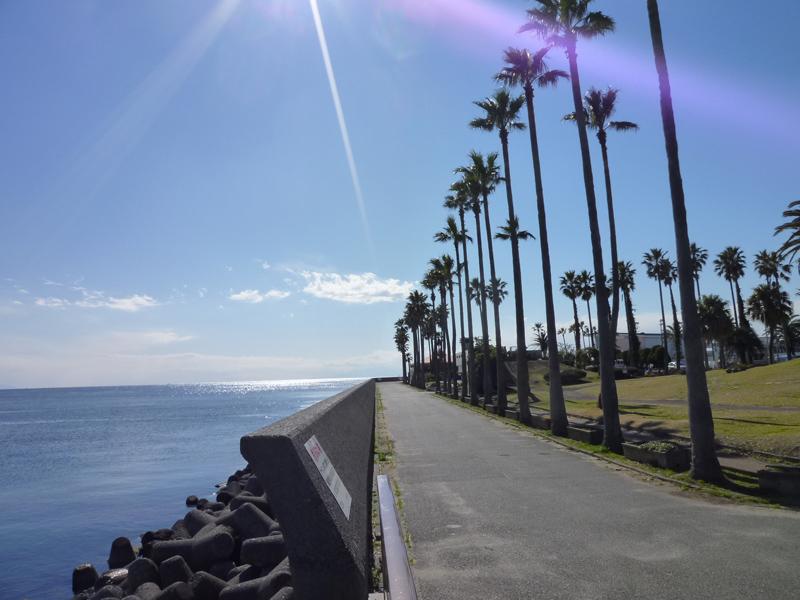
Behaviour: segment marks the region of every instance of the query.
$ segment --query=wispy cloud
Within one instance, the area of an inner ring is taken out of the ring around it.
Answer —
[[[246,289],[238,292],[234,292],[229,295],[229,299],[234,301],[247,303],[258,304],[270,299],[284,299],[292,294],[288,291],[273,289],[263,292],[256,289]]]
[[[89,308],[87,309],[101,308],[129,312],[137,312],[143,309],[154,307],[160,305],[154,298],[146,294],[136,294],[121,297],[111,296],[101,291],[89,289],[75,285],[71,290],[80,294],[80,298],[74,299],[63,297],[56,297],[52,296],[35,298],[34,304],[38,306],[48,308],[65,309],[70,307]]]
[[[304,271],[300,274],[307,281],[303,291],[315,297],[353,304],[368,304],[401,301],[408,295],[413,288],[413,283],[392,278],[382,279],[373,273],[353,274],[324,273],[311,271]]]

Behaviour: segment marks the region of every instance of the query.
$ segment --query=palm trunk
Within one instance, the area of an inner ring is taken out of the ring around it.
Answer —
[[[439,289],[440,299],[440,305],[444,307],[442,319],[439,325],[442,332],[442,357],[440,369],[443,386],[446,393],[449,393],[449,386],[450,380],[448,370],[448,366],[450,362],[450,347],[447,323],[447,297],[446,284],[442,284]]]
[[[618,262],[617,237],[610,174],[605,131],[599,131],[597,135],[600,142],[603,163],[607,205],[609,224],[609,233],[612,269],[612,297],[611,320],[611,337],[616,345],[616,336],[618,328],[618,322],[620,307],[620,287],[619,278],[616,266]]]
[[[663,296],[663,288],[661,280],[659,276],[658,280],[660,300],[660,304],[662,320],[661,319],[662,329],[662,340],[664,351],[664,362],[663,366],[666,374],[668,370],[668,351],[667,334]]]
[[[647,0],[647,4],[657,73],[659,78],[660,100],[668,166],[675,228],[680,295],[684,322],[690,431],[692,442],[692,477],[708,481],[718,481],[724,478],[715,452],[714,427],[705,371],[702,367],[702,331],[691,279],[690,246],[686,213],[669,79],[663,45],[657,0]]]
[[[732,301],[731,308],[731,312],[733,313],[735,325],[738,328],[740,325],[738,315],[738,308],[736,300],[736,296],[734,292],[733,282],[732,278],[729,282],[730,289]]]
[[[592,348],[595,349],[596,347],[595,342],[594,329],[591,310],[591,306],[589,300],[586,301],[588,314],[589,324],[589,331]]]
[[[745,314],[744,305],[743,299],[741,294],[741,290],[737,278],[734,282],[734,285],[736,293],[736,297],[738,310],[739,320],[739,325],[742,327],[747,327],[749,324]]]
[[[769,359],[769,363],[770,365],[774,363],[774,352],[773,348],[774,334],[774,328],[769,326],[768,331],[768,341],[769,349],[768,347]]]
[[[420,363],[420,381],[419,386],[422,390],[426,388],[425,363],[425,348],[426,338],[424,334],[424,323],[420,328],[420,351],[421,349],[420,356],[421,354]]]
[[[534,173],[538,218],[543,280],[545,296],[548,358],[551,431],[554,435],[566,436],[568,424],[561,378],[558,352],[549,245],[546,216],[536,122],[533,101],[533,90],[531,84],[526,84],[525,91],[531,149]]]
[[[405,354],[403,354],[402,357],[402,379],[405,384],[406,381],[406,361]]]
[[[505,364],[503,360],[500,322],[499,299],[493,295],[493,310],[495,334],[496,357],[495,361],[496,365],[497,403],[498,414],[504,415],[507,407],[507,402],[505,380]],[[483,211],[485,224],[490,271],[490,275],[492,282],[497,281],[496,274],[493,250],[493,243],[488,201],[488,197],[485,193],[483,196]]]
[[[680,324],[678,319],[677,310],[672,287],[671,284],[668,285],[673,316],[673,335],[675,344],[676,364],[676,369],[680,372],[681,350],[681,337]]]
[[[473,209],[473,213],[475,218],[480,282],[481,286],[480,295],[482,339],[482,371],[484,406],[488,403],[491,397],[491,379],[489,369],[489,336],[484,267],[482,244],[482,238],[479,212],[479,206],[476,200],[475,205],[478,210]]]
[[[697,295],[697,300],[699,301],[702,297],[699,282],[699,275],[696,275],[695,278],[696,289]]]
[[[636,332],[636,325],[631,296],[629,291],[624,293],[624,298],[626,314],[626,318],[629,346],[629,361],[633,367],[639,368],[639,341]]]
[[[469,288],[470,281],[468,265],[468,257],[466,243],[466,233],[464,213],[464,208],[459,209],[462,238],[462,248],[464,256],[464,267],[466,283],[466,288],[465,292],[467,303],[467,316],[469,339],[467,340],[468,348],[468,374],[466,374],[469,381],[469,389],[470,401],[472,405],[478,406],[479,401],[476,389],[474,376],[475,370],[472,315]]]
[[[517,232],[513,225],[516,220],[514,208],[508,149],[508,131],[500,133],[503,156],[505,179],[504,183],[506,188],[509,219],[509,224],[512,225],[511,238],[516,325],[516,336],[517,350],[516,354],[517,386],[519,409],[519,420],[524,423],[530,423],[529,392],[529,376],[527,364],[527,347],[526,343],[521,270]]]
[[[460,398],[463,402],[466,398],[467,364],[466,360],[467,354],[465,342],[464,319],[463,296],[461,271],[460,252],[457,240],[453,239],[456,258],[456,269],[459,293],[459,310],[460,324],[461,370],[462,375],[461,380]]]
[[[431,356],[431,360],[434,372],[435,384],[435,389],[437,393],[441,391],[440,382],[437,336],[436,331],[437,327],[436,310],[436,297],[435,290],[431,290],[431,300],[432,310],[431,317],[434,325],[433,329],[434,333],[433,337],[430,343]]]
[[[456,397],[457,388],[456,379],[456,371],[457,371],[455,355],[456,351],[456,327],[455,314],[454,295],[452,279],[449,284],[449,292],[451,309],[450,313],[451,319],[451,327],[452,333],[450,342],[451,346],[451,362],[449,367],[450,371],[451,388],[450,391],[452,397]],[[463,310],[461,306],[458,306],[462,312],[461,316],[463,325]],[[461,299],[459,296],[459,305],[461,305]],[[462,348],[462,357],[463,355],[463,346]]]
[[[577,121],[583,168],[583,172],[592,246],[596,290],[595,294],[598,324],[599,350],[600,359],[599,364],[604,423],[604,436],[603,445],[615,452],[622,453],[622,437],[619,423],[618,402],[614,368],[614,344],[611,338],[611,327],[601,241],[589,147],[581,95],[576,51],[574,43],[567,45],[574,106]]]
[[[581,342],[582,330],[580,324],[577,307],[577,301],[573,298],[572,300],[574,316],[575,337],[576,355],[581,349]]]

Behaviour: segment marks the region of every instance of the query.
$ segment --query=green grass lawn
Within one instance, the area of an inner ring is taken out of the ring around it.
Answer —
[[[728,374],[721,370],[708,371],[707,376],[717,435],[725,443],[781,453],[800,454],[800,359],[770,366],[758,367],[739,373]],[[682,374],[617,381],[620,404],[620,415],[622,423],[638,427],[664,428],[679,434],[688,435],[686,379]],[[596,404],[600,386],[597,374],[587,373],[587,383],[564,387],[568,413],[597,418],[602,413]],[[536,406],[547,409],[549,400],[548,387],[544,379],[547,368],[547,361],[535,361],[530,364],[532,390],[541,401]]]

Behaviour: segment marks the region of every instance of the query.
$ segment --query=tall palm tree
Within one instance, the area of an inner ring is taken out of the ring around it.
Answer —
[[[414,351],[414,374],[412,384],[420,388],[424,388],[425,379],[424,374],[424,343],[422,330],[428,309],[427,304],[427,298],[419,290],[414,290],[409,295],[404,316],[404,320],[412,331]]]
[[[445,267],[442,258],[433,258],[428,262],[431,267],[432,275],[438,285],[438,289],[440,296],[440,305],[437,316],[438,323],[442,336],[442,340],[444,359],[442,362],[445,370],[445,373],[443,377],[446,391],[449,393],[451,380],[450,376],[451,350],[447,319],[452,312],[448,309],[448,285],[452,285],[452,274],[449,269]]]
[[[501,279],[496,278],[492,280],[487,288],[487,297],[494,303],[501,305],[508,295],[507,287],[507,283]]]
[[[692,477],[703,480],[719,481],[724,479],[715,451],[714,427],[703,360],[702,328],[699,320],[693,286],[690,258],[690,245],[683,187],[679,159],[677,138],[668,72],[665,55],[657,0],[647,0],[648,13],[656,67],[659,81],[660,103],[668,166],[676,243],[678,275],[684,330],[690,429],[692,444]]]
[[[712,342],[716,343],[719,354],[720,366],[726,368],[727,343],[734,331],[734,323],[727,308],[727,304],[719,295],[703,295],[698,302],[698,314],[705,334]]]
[[[774,234],[777,235],[785,232],[789,232],[789,236],[781,246],[779,251],[784,259],[791,261],[800,253],[800,200],[796,200],[789,203],[787,209],[783,213],[783,217],[788,221],[776,227]]]
[[[498,130],[502,149],[504,168],[504,182],[506,190],[508,209],[508,224],[516,223],[509,159],[508,136],[511,131],[524,129],[525,125],[518,118],[519,113],[526,100],[521,96],[512,98],[506,90],[499,90],[491,97],[475,102],[475,105],[484,111],[484,115],[469,122],[472,128],[488,131]],[[517,232],[512,228],[510,232],[514,286],[517,348],[516,357],[517,385],[520,421],[530,423],[529,395],[530,391],[527,361],[527,346],[525,338],[525,330],[521,267],[519,252],[519,242]]]
[[[453,258],[449,254],[445,254],[440,257],[443,276],[447,283],[447,290],[449,294],[450,312],[452,335],[448,337],[450,340],[450,364],[448,368],[449,376],[449,384],[451,396],[455,397],[456,391],[456,367],[455,356],[456,332],[453,277],[456,264]]]
[[[467,349],[465,343],[465,334],[463,300],[463,294],[461,274],[461,270],[462,266],[460,256],[462,241],[465,243],[469,238],[458,226],[454,217],[448,216],[445,227],[434,235],[434,240],[441,243],[453,242],[456,257],[455,268],[457,280],[459,305],[460,327],[461,368],[463,379],[460,391],[460,397],[462,401],[466,399],[467,366]],[[455,328],[452,336],[455,338]],[[445,201],[447,206],[450,201]]]
[[[675,356],[676,368],[680,371],[681,357],[681,325],[678,316],[673,290],[673,283],[677,281],[678,277],[677,266],[670,260],[666,258],[662,260],[661,270],[663,282],[667,286],[669,293],[673,318],[672,333],[675,346]]]
[[[577,38],[590,38],[606,34],[614,29],[614,20],[599,11],[589,11],[592,0],[536,0],[539,7],[528,10],[530,20],[521,30],[533,30],[546,38],[548,42],[564,48],[568,59],[574,106],[582,159],[584,184],[588,211],[594,266],[596,305],[597,310],[600,363],[601,395],[603,402],[604,430],[604,445],[615,452],[622,452],[622,437],[619,424],[618,401],[614,370],[615,344],[611,334],[611,327],[601,240],[585,115],[582,110],[581,90],[577,61]]]
[[[619,262],[617,265],[617,275],[625,306],[626,319],[628,339],[629,359],[631,366],[639,368],[639,353],[640,345],[636,329],[636,324],[632,299],[632,293],[635,289],[635,275],[636,271],[631,262]]]
[[[437,354],[436,339],[437,338],[436,331],[439,323],[436,317],[437,310],[436,303],[436,292],[439,287],[437,273],[431,268],[425,275],[420,283],[422,287],[428,290],[431,300],[431,310],[430,314],[433,318],[432,325],[429,323],[426,328],[428,335],[428,339],[432,341],[430,348],[431,350],[431,363],[434,370],[435,386],[437,392],[440,392],[440,382],[439,363]]]
[[[574,318],[573,329],[575,337],[575,349],[577,354],[581,348],[579,319],[577,305],[577,300],[581,295],[581,287],[579,283],[577,274],[573,269],[564,273],[560,279],[560,289],[563,295],[572,300]]]
[[[747,325],[739,281],[744,275],[746,267],[746,261],[745,256],[741,249],[733,246],[729,246],[719,253],[713,262],[714,266],[715,272],[729,282],[733,302],[735,323],[737,327],[746,327]]]
[[[562,78],[569,78],[565,71],[549,69],[544,59],[551,47],[547,46],[535,52],[510,48],[505,51],[506,66],[496,75],[496,80],[507,86],[521,85],[524,91],[527,112],[536,194],[545,302],[549,361],[548,365],[551,423],[551,430],[555,435],[566,436],[567,420],[560,370],[558,353],[549,243],[538,140],[534,106],[534,86],[542,87],[553,86]]]
[[[591,273],[586,270],[583,270],[577,275],[577,279],[580,291],[580,296],[582,300],[586,302],[589,322],[589,331],[592,348],[595,349],[596,347],[594,334],[595,328],[593,324],[590,301],[594,295],[595,291],[594,279]]]
[[[762,250],[755,255],[754,262],[754,267],[758,275],[766,279],[768,283],[772,283],[780,288],[780,281],[789,281],[791,276],[792,268],[791,264],[784,259],[780,252],[776,251],[772,251]]]
[[[609,234],[612,265],[616,265],[619,261],[618,257],[616,225],[612,193],[610,172],[607,148],[607,133],[609,129],[621,132],[638,130],[638,125],[630,121],[612,121],[611,118],[616,110],[616,102],[619,90],[610,87],[603,91],[592,87],[586,92],[583,102],[583,108],[587,127],[596,131],[596,135],[600,146],[604,169],[604,176],[609,224]],[[612,338],[616,339],[620,306],[620,286],[617,276],[616,268],[612,274],[612,297],[611,322]],[[576,121],[576,113],[572,112],[566,115],[563,119],[571,121]]]
[[[560,335],[562,339],[562,343],[564,348],[566,349],[567,343],[566,345],[566,340],[565,335],[567,331],[566,328],[562,327],[558,329],[558,335]]]
[[[397,350],[401,353],[402,361],[402,379],[404,383],[407,383],[407,379],[406,358],[408,350],[408,344],[409,340],[408,335],[408,329],[405,323],[404,319],[400,318],[395,323],[395,332],[394,339]]]
[[[468,167],[462,167],[456,170],[467,176],[481,198],[485,224],[490,271],[490,281],[495,279],[496,275],[488,200],[500,181],[499,168],[497,164],[497,153],[491,153],[486,157],[473,150],[469,155],[471,163]],[[500,325],[499,304],[492,302],[495,332],[496,359],[497,405],[499,414],[504,414],[507,405],[503,372],[505,367],[501,357],[501,349],[502,343]],[[481,280],[484,285],[484,290],[488,291],[483,272],[482,244],[479,240],[478,246],[481,269]],[[487,387],[490,381],[488,369],[484,369],[484,383]],[[487,347],[484,351],[484,356],[488,356],[488,325],[484,335]],[[477,223],[481,206],[473,206]],[[480,241],[480,222],[476,227],[477,235]]]
[[[709,255],[707,250],[692,242],[690,245],[690,267],[695,281],[698,300],[701,296],[699,281],[700,279],[700,274],[705,266]]]
[[[653,248],[644,254],[642,263],[646,269],[646,273],[649,278],[654,279],[658,282],[661,313],[662,337],[662,343],[664,350],[665,362],[663,366],[666,372],[667,364],[667,343],[666,322],[663,297],[663,261],[667,256],[666,252],[659,248]]]
[[[450,186],[453,194],[446,197],[445,207],[457,211],[460,223],[460,238],[463,256],[463,264],[466,287],[468,287],[470,281],[468,256],[466,243],[469,238],[465,224],[465,212],[468,207],[469,199],[467,187],[463,181],[457,181]],[[468,357],[468,366],[465,375],[468,381],[470,403],[477,407],[479,403],[475,382],[474,339],[470,296],[466,288],[464,292],[467,300],[467,320],[469,339],[465,341]]]
[[[774,343],[776,328],[788,322],[792,315],[792,304],[788,294],[773,283],[759,284],[754,290],[747,302],[747,310],[751,317],[763,323],[768,330],[768,341],[769,363],[774,364]]]

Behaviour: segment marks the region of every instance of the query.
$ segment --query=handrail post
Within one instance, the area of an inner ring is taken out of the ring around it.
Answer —
[[[387,475],[377,475],[377,482],[382,542],[382,559],[384,586],[388,600],[417,600],[416,590],[405,544],[390,482]]]

